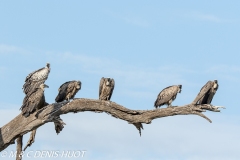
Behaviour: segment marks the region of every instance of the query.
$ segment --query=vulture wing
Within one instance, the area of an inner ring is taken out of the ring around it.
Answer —
[[[215,90],[214,87],[211,88],[209,92],[209,96],[207,100],[207,104],[211,104],[213,98],[219,86],[217,83],[217,87]],[[214,84],[213,83],[213,85],[214,85]]]
[[[75,81],[71,81],[68,85],[67,89],[67,93],[70,93],[75,87]]]
[[[67,81],[69,82],[66,82],[60,86],[60,88],[58,90],[59,92],[56,98],[55,99],[56,102],[60,102],[64,101],[67,95],[67,90],[69,89],[67,89],[70,82],[71,84],[71,81]]]
[[[193,102],[193,104],[198,104],[196,103],[201,104],[202,104],[206,103],[209,96],[209,92],[211,88],[212,88],[214,83],[212,81],[208,81],[201,89],[199,93]]]
[[[99,90],[99,99],[100,97],[100,96],[102,92],[103,86],[105,79],[103,76],[100,81]]]
[[[39,72],[44,69],[46,68],[44,67],[42,68],[41,68],[37,70],[32,72],[26,77],[25,82],[29,81],[30,80],[35,80],[33,78],[35,77],[33,75],[37,73],[38,72]]]
[[[23,89],[25,94],[26,94],[30,93],[33,89],[37,88],[42,84],[46,81],[45,80],[42,80],[38,81],[29,81],[24,84]]]
[[[160,92],[158,96],[156,102],[155,100],[155,105],[154,105],[155,107],[163,105],[170,100],[177,94],[178,90],[178,86],[176,85],[172,86],[167,87]]]
[[[48,77],[49,71],[50,73],[50,68],[44,68],[46,67],[39,69],[31,73],[27,76],[25,80],[25,84],[23,86],[24,93],[27,94],[33,89],[37,87],[41,84],[45,82]]]
[[[111,79],[111,89],[109,95],[109,100],[110,100],[115,86],[115,82],[114,79]]]
[[[44,101],[43,94],[43,90],[39,88],[34,89],[31,93],[30,93],[26,95],[23,101],[23,104],[20,109],[22,110],[22,114],[26,117],[27,117],[38,108],[42,101]]]

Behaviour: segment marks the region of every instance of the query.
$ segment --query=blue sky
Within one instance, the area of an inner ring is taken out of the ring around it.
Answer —
[[[239,159],[240,135],[239,112],[240,67],[239,61],[240,41],[240,20],[239,1],[228,2],[224,1],[176,1],[161,2],[154,0],[150,2],[140,0],[136,1],[48,1],[44,0],[40,1],[0,1],[0,78],[1,82],[0,105],[0,124],[3,125],[20,113],[19,109],[21,105],[24,95],[21,88],[27,75],[34,70],[45,66],[46,62],[51,62],[51,72],[46,83],[51,87],[45,90],[46,101],[53,104],[59,86],[63,83],[70,80],[81,80],[82,88],[75,97],[93,98],[98,99],[98,87],[101,76],[114,78],[116,84],[112,98],[113,101],[132,109],[154,109],[153,104],[159,92],[168,85],[183,84],[182,91],[172,105],[182,105],[190,103],[195,97],[203,85],[209,80],[217,79],[219,83],[219,88],[211,104],[227,107],[220,113],[206,112],[206,115],[213,121],[212,125],[198,116],[182,116],[168,117],[155,120],[150,125],[144,124],[144,129],[140,138],[137,130],[126,122],[112,117],[106,114],[87,113],[70,114],[62,116],[67,125],[57,137],[52,123],[38,129],[36,141],[29,150],[87,150],[85,159],[114,159],[118,160],[147,159],[181,159],[185,160],[214,159]],[[16,146],[12,145],[5,150],[14,150]],[[25,144],[28,138],[24,136]]]

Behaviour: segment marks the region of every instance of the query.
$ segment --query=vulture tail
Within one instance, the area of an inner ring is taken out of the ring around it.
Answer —
[[[65,100],[65,96],[67,96],[63,93],[61,94],[60,92],[55,99],[56,102],[61,102]]]

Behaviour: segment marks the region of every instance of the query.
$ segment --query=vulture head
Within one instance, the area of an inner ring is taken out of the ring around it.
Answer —
[[[50,63],[47,63],[46,66],[48,68],[50,68]]]
[[[218,88],[218,81],[216,80],[213,81],[214,83],[213,87],[216,91]]]
[[[105,83],[106,83],[106,86],[111,86],[111,79],[109,78],[108,77]]]
[[[42,84],[38,87],[41,88],[43,91],[44,89],[45,88],[49,88],[49,86],[45,84]]]
[[[76,86],[77,89],[81,89],[81,82],[79,81],[75,82],[77,83]]]
[[[181,93],[182,85],[178,85],[178,93]]]

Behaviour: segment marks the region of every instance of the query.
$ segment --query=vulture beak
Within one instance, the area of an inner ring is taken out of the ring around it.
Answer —
[[[49,68],[50,67],[50,63],[48,63],[45,65]]]
[[[44,88],[49,88],[49,86],[45,84],[44,83]]]
[[[179,85],[179,92],[177,93],[181,93],[182,87],[182,85]]]
[[[78,84],[76,88],[79,89],[81,89],[81,86]]]
[[[79,81],[77,81],[77,86],[76,87],[77,89],[81,89],[81,82]]]

